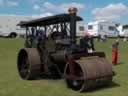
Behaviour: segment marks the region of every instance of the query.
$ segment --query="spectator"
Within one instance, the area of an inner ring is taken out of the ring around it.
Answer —
[[[99,34],[97,38],[98,43],[101,39],[101,35]]]
[[[118,60],[118,52],[119,40],[117,39],[114,43],[113,41],[112,48],[112,64],[116,65]]]
[[[103,43],[104,42],[106,41],[106,35],[101,35],[101,39]]]

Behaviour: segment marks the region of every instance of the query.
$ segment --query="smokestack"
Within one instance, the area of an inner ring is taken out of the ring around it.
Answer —
[[[76,44],[76,20],[77,8],[72,7],[71,9],[70,7],[68,11],[70,15],[70,30],[71,42],[72,44]]]

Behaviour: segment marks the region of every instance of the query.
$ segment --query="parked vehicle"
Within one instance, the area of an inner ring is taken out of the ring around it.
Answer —
[[[17,22],[18,23],[21,21],[26,21],[31,19],[31,17],[23,16],[0,16],[0,36],[3,37],[9,37],[14,38],[18,36],[24,36],[25,34],[25,29],[20,27],[21,26],[17,26]]]
[[[119,32],[119,36],[122,37],[127,37],[128,39],[128,25],[119,25],[117,28]]]
[[[88,31],[91,35],[96,36],[96,37],[100,35],[100,36],[104,35],[108,37],[117,37],[119,34],[118,30],[116,28],[116,24],[112,22],[108,21],[101,20],[103,21],[97,21],[88,23]]]

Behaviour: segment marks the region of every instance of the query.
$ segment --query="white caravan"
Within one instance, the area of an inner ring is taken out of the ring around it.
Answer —
[[[75,26],[77,26],[76,29],[76,35],[79,37],[84,36],[87,31],[87,25],[83,22],[80,21],[76,23],[78,24]]]
[[[0,36],[6,37],[10,36],[8,37],[15,37],[20,35],[24,35],[25,33],[25,29],[23,28],[19,28],[21,27],[16,25],[21,21],[26,21],[31,19],[31,17],[23,16],[2,16],[4,15],[0,16]]]
[[[97,21],[88,23],[88,33],[89,33],[94,36],[99,36],[99,35],[103,36],[112,37],[117,37],[119,34],[118,30],[116,28],[116,24],[112,22],[108,21],[107,21],[101,20],[103,21]]]

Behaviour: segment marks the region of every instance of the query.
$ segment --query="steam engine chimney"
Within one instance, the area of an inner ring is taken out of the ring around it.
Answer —
[[[70,15],[70,21],[71,19],[70,24],[70,30],[71,42],[72,44],[76,44],[76,18],[77,8],[72,7],[71,9],[70,7],[68,11]]]

